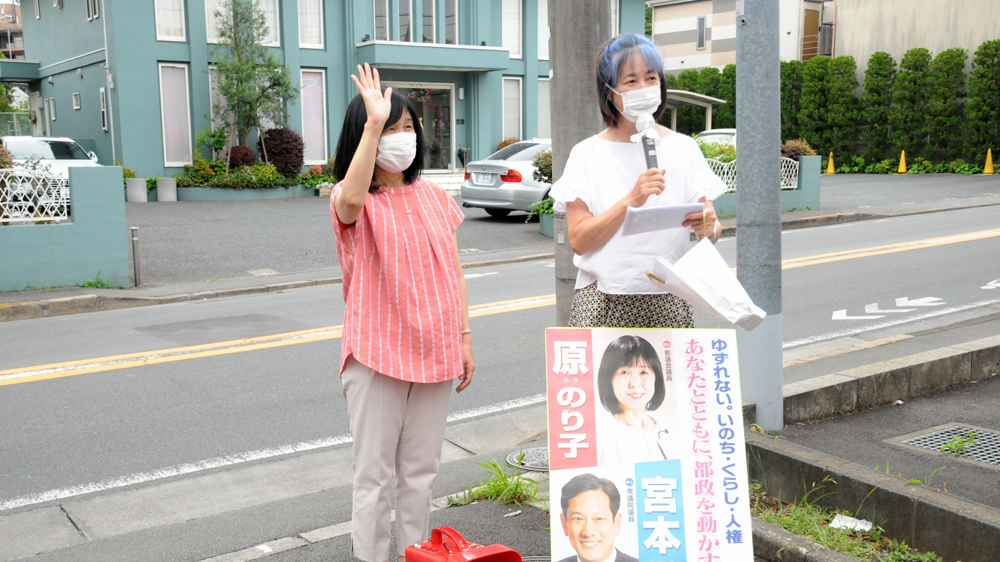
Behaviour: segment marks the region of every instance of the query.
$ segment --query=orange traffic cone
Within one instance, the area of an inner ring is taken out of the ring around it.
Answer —
[[[827,170],[825,174],[834,174],[835,172],[834,161],[833,152],[831,152],[829,157]]]
[[[994,174],[994,170],[992,158],[992,152],[989,148],[988,151],[984,169],[983,172],[984,175],[990,175]]]
[[[899,166],[897,174],[906,174],[907,172],[905,157],[905,150],[901,152],[901,157]]]

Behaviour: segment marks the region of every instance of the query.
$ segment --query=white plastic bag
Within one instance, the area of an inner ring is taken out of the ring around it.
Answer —
[[[758,326],[767,314],[755,305],[727,264],[708,238],[700,241],[675,263],[671,264],[662,258],[657,259],[649,276],[653,283],[697,307],[707,311],[748,331]]]

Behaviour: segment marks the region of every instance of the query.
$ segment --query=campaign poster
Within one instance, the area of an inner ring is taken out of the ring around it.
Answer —
[[[718,329],[666,329],[550,328],[546,332],[552,562],[752,562],[750,506],[735,330]]]

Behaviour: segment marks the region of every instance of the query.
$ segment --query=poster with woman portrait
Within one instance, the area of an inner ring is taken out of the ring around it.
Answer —
[[[595,329],[551,328],[546,332],[553,561],[590,562],[752,560],[751,525],[735,331],[719,329]]]

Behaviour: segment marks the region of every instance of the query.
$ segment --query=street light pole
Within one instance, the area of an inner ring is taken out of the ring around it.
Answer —
[[[601,130],[602,122],[595,94],[593,61],[600,47],[616,33],[612,28],[612,0],[547,0],[550,35],[550,67],[552,71],[550,105],[552,144],[552,163],[553,179],[558,179],[562,174],[571,149],[579,142]],[[569,244],[565,213],[558,213],[554,215],[555,268],[558,326],[567,326],[573,298],[577,270],[573,263],[574,254]]]
[[[757,423],[766,431],[783,428],[781,228],[780,179],[780,74],[779,51],[779,0],[737,0],[737,129],[739,133],[737,176],[738,193],[737,216],[737,277],[749,295],[768,315],[751,333],[737,328],[741,385],[744,399],[755,403]]]

